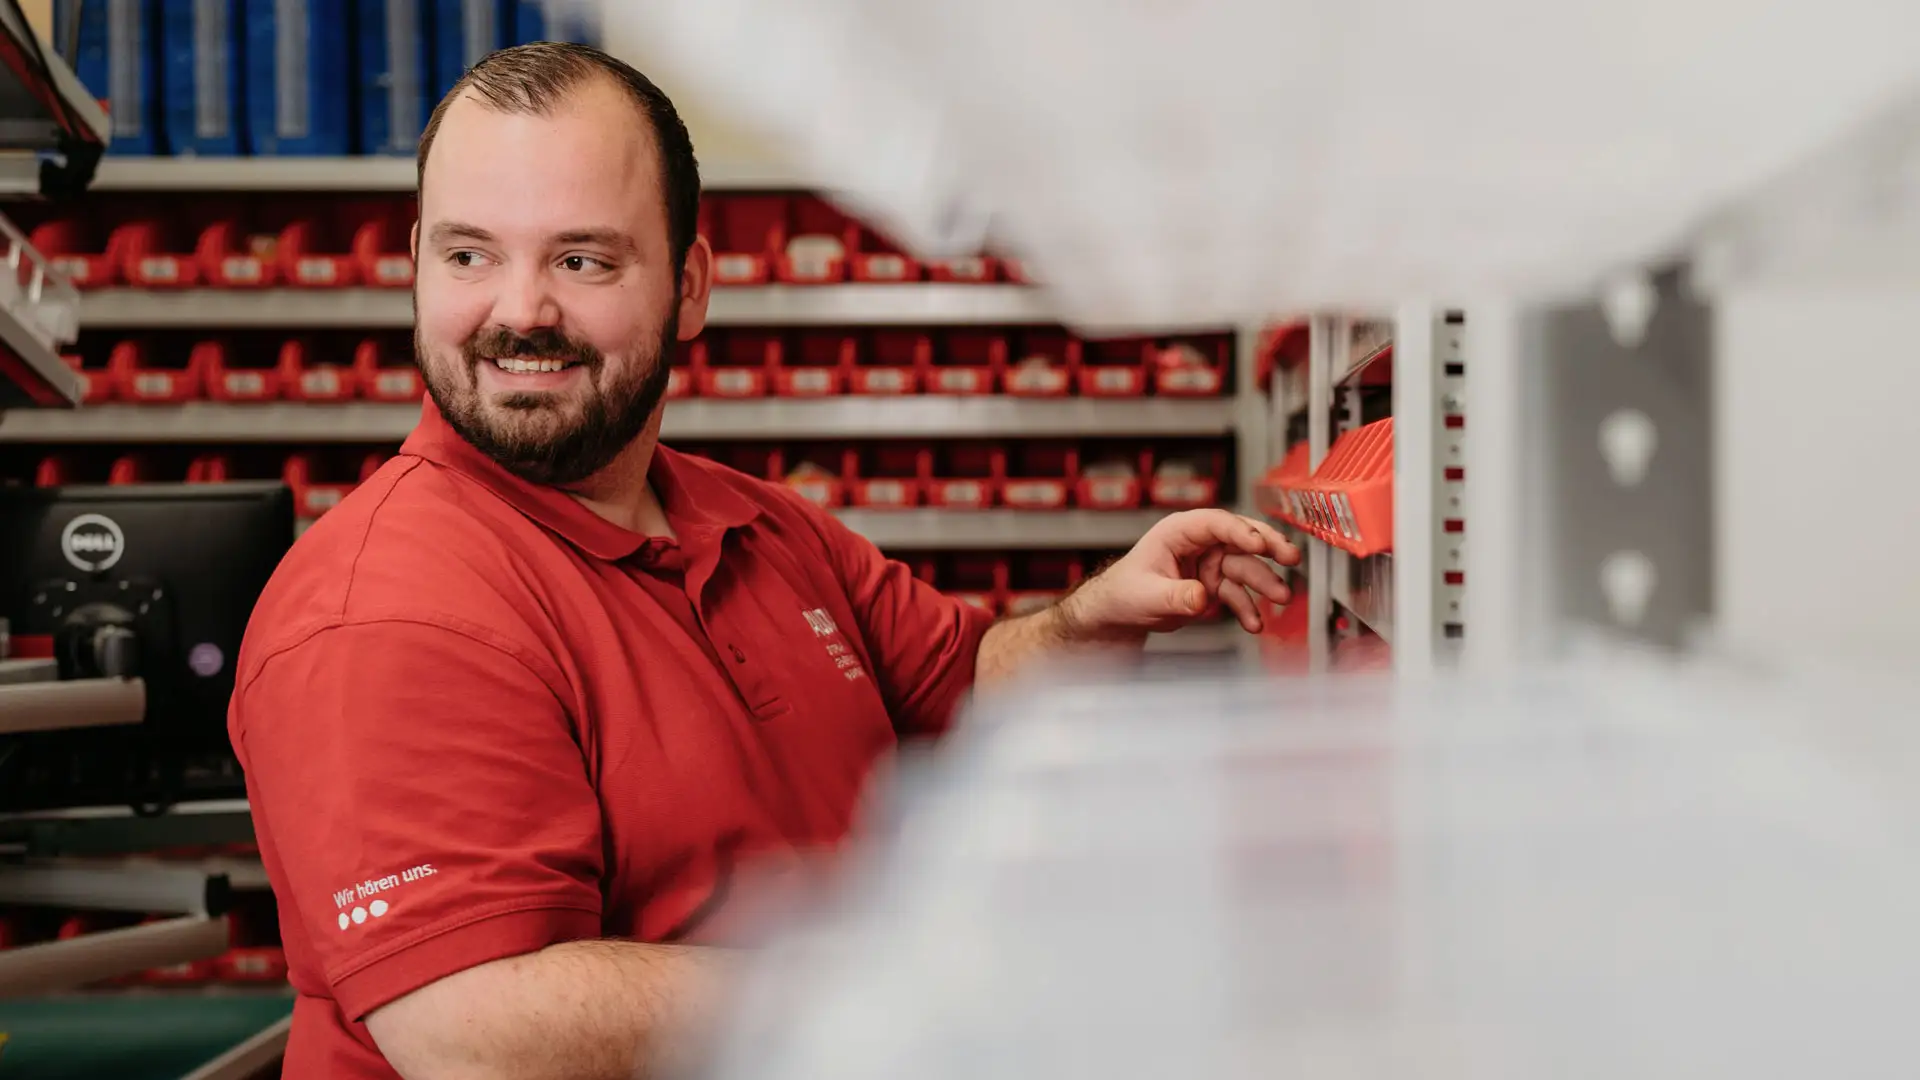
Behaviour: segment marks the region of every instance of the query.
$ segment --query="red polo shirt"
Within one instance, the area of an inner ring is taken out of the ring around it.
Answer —
[[[970,683],[986,617],[937,593],[826,514],[780,487],[661,448],[649,474],[678,540],[644,537],[609,524],[560,492],[517,481],[454,434],[430,403],[403,452],[306,533],[282,564],[255,610],[240,657],[229,731],[242,765],[298,997],[285,1073],[290,1079],[394,1076],[360,1021],[372,1009],[460,969],[572,939],[611,935],[655,942],[711,940],[730,880],[742,864],[837,842],[849,828],[864,777],[901,734],[938,733]]]

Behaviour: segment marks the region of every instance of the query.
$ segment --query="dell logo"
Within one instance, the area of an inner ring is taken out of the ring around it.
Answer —
[[[67,561],[82,571],[92,573],[105,571],[115,565],[124,554],[125,540],[120,525],[104,515],[88,513],[77,516],[68,522],[61,535],[61,551]]]

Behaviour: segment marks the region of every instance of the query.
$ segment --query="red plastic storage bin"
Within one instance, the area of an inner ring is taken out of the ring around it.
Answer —
[[[129,285],[154,289],[198,286],[202,279],[201,268],[194,247],[201,230],[196,225],[194,215],[170,216],[165,218],[148,217],[130,221],[118,227],[109,247],[117,245],[122,257],[121,276]]]
[[[1003,611],[1009,584],[1009,564],[1005,556],[981,554],[960,554],[949,557],[939,571],[938,587],[942,593],[997,615]]]
[[[33,482],[34,487],[39,488],[60,487],[75,482],[73,464],[67,456],[60,454],[51,454],[40,459],[36,465]]]
[[[820,198],[808,195],[793,197],[789,207],[789,230],[776,261],[777,275],[781,281],[793,284],[822,284],[844,282],[848,274],[848,259],[859,247],[861,226]]]
[[[354,348],[353,373],[360,395],[368,400],[397,403],[417,402],[423,397],[425,390],[423,380],[411,357],[411,346],[402,338],[369,337],[360,341]]]
[[[259,226],[237,212],[229,216],[222,216],[204,227],[196,238],[194,250],[201,277],[209,286],[232,289],[274,286],[281,282],[281,265],[277,253],[279,242],[278,230]]]
[[[1176,341],[1149,349],[1154,391],[1157,395],[1192,397],[1219,396],[1225,388],[1231,350],[1231,340],[1217,337]]]
[[[194,345],[175,339],[134,339],[119,342],[112,347],[107,364],[108,375],[114,382],[114,394],[121,401],[142,403],[175,404],[202,397],[205,354],[197,354]]]
[[[313,203],[293,209],[279,235],[276,251],[283,281],[290,286],[314,288],[339,288],[357,285],[361,280],[361,261],[351,247],[352,236],[346,223],[341,220],[341,208],[321,203]]]
[[[1009,282],[1020,284],[1030,284],[1031,280],[1027,274],[1024,265],[1021,260],[1010,258],[999,259],[1001,271]]]
[[[186,477],[187,483],[223,483],[233,478],[234,470],[232,460],[228,455],[220,453],[207,453],[194,458],[188,466]]]
[[[700,447],[695,454],[757,479],[779,482],[785,478],[780,466],[784,460],[773,448],[762,445],[746,444],[726,444],[728,445]]]
[[[921,390],[923,374],[932,364],[933,345],[931,337],[921,331],[883,330],[868,335],[862,348],[857,349],[855,365],[850,374],[852,393],[864,395],[899,395],[917,393]]]
[[[1007,343],[1004,333],[972,330],[951,330],[938,340],[932,354],[932,363],[926,372],[926,388],[929,393],[957,395],[983,395],[997,392],[1007,360]]]
[[[215,977],[223,983],[276,985],[287,981],[289,968],[284,949],[278,946],[243,946],[231,948],[215,960]]]
[[[1309,324],[1303,320],[1266,327],[1261,331],[1256,349],[1255,376],[1259,388],[1263,393],[1270,390],[1274,371],[1305,365],[1310,337]]]
[[[1224,470],[1225,455],[1220,451],[1162,448],[1153,455],[1153,465],[1148,487],[1148,501],[1153,507],[1171,510],[1190,509],[1217,505],[1220,480]]]
[[[138,453],[128,453],[117,458],[111,463],[108,473],[108,483],[115,486],[151,483],[160,479],[154,464],[146,455]]]
[[[290,400],[306,402],[339,402],[353,399],[359,391],[360,377],[352,367],[324,359],[314,341],[302,337],[283,341],[277,350],[277,368],[283,396]]]
[[[847,478],[857,470],[857,450],[836,444],[794,446],[774,451],[772,467],[782,483],[818,507],[831,508],[842,506],[846,500]]]
[[[1080,582],[1084,575],[1084,563],[1080,555],[1068,553],[1034,553],[1023,556],[1010,564],[1010,576],[1004,611],[1010,618],[1039,612],[1057,601]]]
[[[1389,417],[1350,431],[1338,439],[1313,474],[1300,484],[1306,515],[1304,526],[1326,541],[1362,558],[1393,550],[1393,419]]]
[[[205,341],[194,346],[195,363],[203,373],[206,395],[212,400],[231,403],[272,401],[281,398],[282,384],[277,355],[238,357],[239,348],[226,341]],[[262,359],[274,361],[273,366],[259,366]]]
[[[82,403],[92,405],[112,400],[115,392],[114,381],[104,366],[104,356],[97,362],[85,355],[68,353],[62,356],[63,362],[80,376],[82,387]]]
[[[1010,508],[1033,510],[1059,510],[1067,507],[1079,473],[1079,451],[1074,445],[1055,443],[1027,443],[1016,446],[1006,457],[1006,475],[1001,487],[1001,501]]]
[[[1301,527],[1304,519],[1300,487],[1309,475],[1310,447],[1304,439],[1291,445],[1280,462],[1269,470],[1255,486],[1255,500],[1258,507],[1266,516]]]
[[[785,354],[781,365],[771,369],[777,395],[787,397],[817,397],[844,394],[858,351],[857,338],[850,334],[836,331],[804,331],[796,334],[792,346]]]
[[[151,986],[177,987],[186,986],[201,986],[214,982],[218,976],[217,959],[202,959],[151,969],[140,974],[137,979],[140,983]]]
[[[759,330],[710,331],[693,344],[694,368],[701,396],[727,398],[758,398],[767,394],[773,372],[781,366],[784,355],[784,344],[779,333]]]
[[[1006,469],[1005,451],[1001,446],[987,444],[955,443],[935,447],[933,454],[932,472],[927,489],[927,498],[930,505],[947,509],[984,509],[996,504]]]
[[[358,279],[369,287],[406,288],[412,286],[415,275],[415,265],[409,250],[413,213],[410,199],[378,199],[352,202],[341,207],[343,230],[349,237],[349,250],[356,265]]]
[[[999,261],[989,256],[965,256],[956,258],[932,260],[927,263],[928,276],[933,282],[952,283],[990,283],[995,281],[999,274]]]
[[[96,212],[62,217],[42,223],[29,231],[29,240],[33,247],[47,257],[50,267],[77,288],[88,289],[114,286],[121,282],[125,260],[124,248],[126,237],[111,220]]]
[[[713,274],[716,286],[765,284],[771,278],[774,261],[786,246],[788,197],[783,195],[753,195],[709,194],[702,198],[699,215],[699,232],[707,237],[714,252]]]
[[[850,500],[857,506],[873,508],[908,508],[918,506],[924,498],[932,468],[933,455],[930,446],[909,444],[865,446],[856,457],[848,474]]]
[[[924,271],[922,265],[895,244],[869,227],[856,225],[854,229],[855,249],[851,259],[851,276],[856,282],[875,283],[900,283],[921,281]]]
[[[1100,510],[1126,510],[1140,508],[1148,478],[1151,472],[1151,453],[1137,445],[1121,443],[1090,443],[1082,446],[1080,475],[1076,479],[1076,504],[1085,509]]]
[[[287,458],[282,471],[282,479],[293,492],[297,517],[317,518],[336,506],[363,480],[372,474],[387,457],[381,453],[368,453],[359,460],[357,472],[349,473],[339,467],[341,463],[312,452],[296,452]]]
[[[1092,397],[1136,397],[1146,394],[1147,385],[1148,357],[1154,351],[1151,343],[1133,339],[1091,341],[1085,343],[1078,375],[1080,394]]]
[[[1031,330],[1017,335],[1002,380],[1003,391],[1011,396],[1032,397],[1061,397],[1072,393],[1082,359],[1082,343],[1064,330]]]

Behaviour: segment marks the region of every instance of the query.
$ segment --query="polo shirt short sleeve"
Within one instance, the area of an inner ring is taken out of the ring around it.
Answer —
[[[240,694],[240,708],[255,719],[238,736],[248,766],[250,803],[258,831],[271,835],[280,877],[282,919],[302,926],[317,971],[346,1015],[355,1018],[411,990],[471,966],[600,932],[600,812],[574,732],[538,659],[522,655],[482,628],[382,619],[327,627],[265,660]]]

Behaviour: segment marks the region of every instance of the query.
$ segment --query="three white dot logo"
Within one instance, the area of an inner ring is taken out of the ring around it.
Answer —
[[[369,917],[378,918],[388,913],[390,906],[385,900],[377,899],[367,906],[356,906],[349,912],[342,911],[338,917],[338,926],[343,932],[352,926],[364,923]]]

